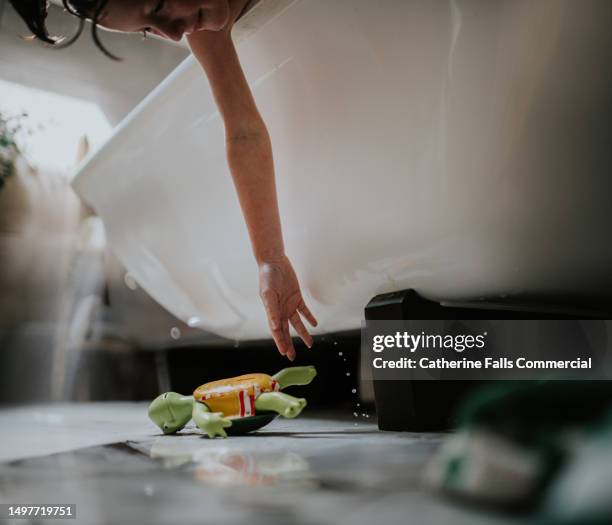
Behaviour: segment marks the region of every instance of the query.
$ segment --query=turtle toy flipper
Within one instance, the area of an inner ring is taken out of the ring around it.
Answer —
[[[286,368],[273,376],[265,374],[249,374],[228,379],[215,381],[202,385],[195,390],[191,397],[171,392],[160,395],[149,406],[149,418],[166,434],[171,434],[180,430],[192,419],[200,429],[210,437],[225,437],[229,434],[240,434],[259,429],[279,415],[288,418],[297,417],[306,405],[306,400],[285,394],[281,390],[289,386],[308,385],[316,375],[316,369],[312,366]]]
[[[223,417],[223,414],[218,412],[210,412],[206,405],[202,403],[193,403],[193,407],[192,416],[197,426],[211,438],[218,436],[221,437],[227,437],[226,428],[231,427],[232,421]]]

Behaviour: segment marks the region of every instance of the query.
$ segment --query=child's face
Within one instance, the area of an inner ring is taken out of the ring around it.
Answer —
[[[178,41],[185,35],[202,30],[219,31],[229,23],[229,0],[108,0],[98,20],[100,25],[109,29],[127,32],[138,32],[149,31],[163,37]]]

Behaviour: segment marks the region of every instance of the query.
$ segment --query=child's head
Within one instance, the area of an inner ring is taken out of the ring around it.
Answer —
[[[201,30],[217,31],[226,26],[229,20],[229,0],[63,0],[64,6],[69,13],[79,18],[81,22],[79,30],[75,36],[66,41],[51,36],[46,28],[45,21],[47,16],[48,0],[10,0],[29,28],[38,39],[58,47],[64,47],[75,41],[81,33],[84,20],[90,20],[92,24],[92,36],[98,47],[111,58],[117,58],[105,49],[99,39],[97,32],[98,26],[113,30],[125,32],[151,32],[163,37],[178,41],[186,34]]]

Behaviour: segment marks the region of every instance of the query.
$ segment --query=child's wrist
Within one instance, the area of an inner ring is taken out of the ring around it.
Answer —
[[[284,250],[273,250],[260,254],[256,254],[256,261],[259,267],[265,265],[278,263],[286,261],[287,257]]]

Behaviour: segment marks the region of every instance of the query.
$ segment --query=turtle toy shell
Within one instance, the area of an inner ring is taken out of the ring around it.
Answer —
[[[260,394],[266,392],[276,392],[280,390],[279,383],[269,375],[261,373],[253,373],[207,383],[200,386],[193,392],[194,400],[205,404],[211,412],[222,412],[225,417],[232,420],[232,426],[226,429],[228,435],[235,435],[247,433],[258,429],[268,424],[279,415],[275,412],[255,411],[255,401]]]

